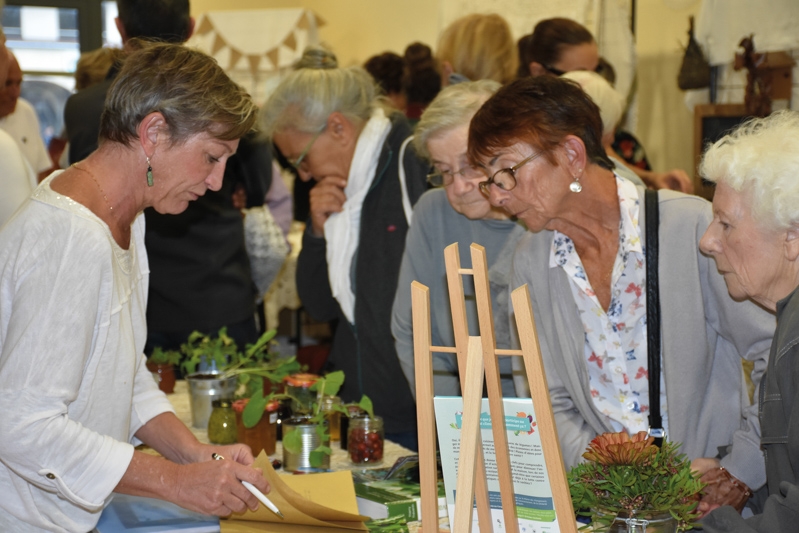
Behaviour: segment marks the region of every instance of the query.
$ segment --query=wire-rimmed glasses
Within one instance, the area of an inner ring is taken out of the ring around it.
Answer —
[[[455,176],[458,175],[467,179],[473,179],[483,177],[482,172],[477,168],[471,165],[467,165],[456,171],[433,169],[435,170],[427,175],[427,182],[434,187],[449,186],[453,181]]]
[[[323,133],[326,128],[324,128],[316,133],[302,152],[298,158],[294,161],[289,161],[289,162],[295,170],[299,171],[301,170],[301,166],[308,154],[311,148],[320,135]],[[302,169],[304,171],[307,164]]]
[[[510,191],[517,185],[516,176],[516,171],[524,165],[541,155],[544,152],[537,152],[524,159],[512,167],[500,169],[496,172],[486,181],[482,181],[479,185],[480,190],[485,196],[489,196],[490,190],[490,186],[492,183],[504,191]]]

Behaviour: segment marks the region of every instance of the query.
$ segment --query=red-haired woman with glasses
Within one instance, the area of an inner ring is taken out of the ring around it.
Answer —
[[[514,254],[510,287],[529,285],[561,445],[567,467],[576,464],[590,440],[600,433],[625,430],[632,433],[649,428],[648,415],[652,402],[658,402],[668,439],[679,442],[700,473],[721,466],[754,490],[765,482],[764,459],[759,445],[757,407],[750,404],[741,369],[741,357],[756,362],[752,377],[756,386],[761,378],[775,319],[750,301],[734,302],[712,260],[698,252],[699,240],[712,219],[711,205],[703,199],[670,191],[658,192],[659,288],[661,315],[661,385],[659,398],[649,398],[648,364],[644,189],[616,175],[601,143],[602,124],[597,107],[576,83],[559,78],[544,76],[519,80],[499,90],[477,113],[470,124],[469,155],[490,177],[480,185],[492,204],[525,222],[530,232],[521,240]],[[715,458],[721,448],[727,456]]]

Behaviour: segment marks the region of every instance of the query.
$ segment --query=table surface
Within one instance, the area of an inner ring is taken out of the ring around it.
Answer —
[[[331,443],[332,452],[330,463],[331,470],[362,470],[366,468],[379,468],[392,466],[396,460],[402,457],[415,454],[414,452],[386,439],[384,445],[384,458],[382,462],[377,464],[353,464],[349,459],[348,453],[340,448],[337,442]],[[197,429],[192,426],[190,403],[187,381],[178,379],[175,386],[174,393],[167,395],[176,412],[177,417],[186,424],[200,442],[209,443],[207,429]],[[278,459],[282,461],[282,443],[278,440],[275,453],[271,455],[269,459]]]

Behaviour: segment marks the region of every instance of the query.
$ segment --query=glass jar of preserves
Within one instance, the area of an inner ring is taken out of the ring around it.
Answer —
[[[336,442],[340,441],[341,435],[341,411],[337,410],[335,406],[341,406],[342,404],[341,398],[337,396],[324,396],[321,405],[321,411],[324,413],[328,423],[330,438],[331,442]]]
[[[207,428],[209,441],[215,444],[232,444],[236,442],[237,436],[236,418],[230,400],[221,399],[212,401],[212,410],[208,422]]]
[[[286,394],[292,397],[292,408],[293,414],[298,415],[309,414],[313,412],[314,404],[317,399],[317,391],[311,390],[311,386],[319,379],[318,375],[306,373],[299,373],[286,376],[283,380],[286,385]]]
[[[383,458],[384,446],[384,431],[382,418],[378,416],[371,417],[366,415],[350,418],[349,423],[347,441],[347,447],[350,459],[355,464],[377,464],[381,462]]]
[[[237,428],[237,442],[247,444],[251,449],[254,456],[257,456],[263,449],[267,455],[271,455],[275,453],[276,449],[277,423],[279,402],[275,401],[270,402],[265,406],[263,415],[256,425],[250,428],[246,427],[243,420],[243,411],[250,399],[236,400],[233,404],[233,409],[235,413],[235,421]]]

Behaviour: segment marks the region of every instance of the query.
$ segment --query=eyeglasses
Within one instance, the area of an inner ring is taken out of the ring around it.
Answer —
[[[309,151],[319,136],[323,133],[326,127],[316,133],[308,144],[297,159],[289,162],[292,166],[297,171],[301,170],[301,166],[305,159]],[[302,168],[303,171],[306,170],[307,164]]]
[[[512,167],[501,169],[496,172],[486,181],[482,181],[479,185],[480,190],[485,196],[489,196],[490,190],[490,185],[493,183],[502,190],[509,191],[516,187],[517,183],[516,178],[516,171],[524,165],[540,156],[544,152],[537,152],[524,159]]]
[[[437,169],[427,175],[427,182],[434,187],[449,186],[453,181],[455,176],[458,175],[467,179],[473,179],[483,177],[483,174],[475,166],[467,165],[459,170],[455,171],[446,170],[442,171]]]

